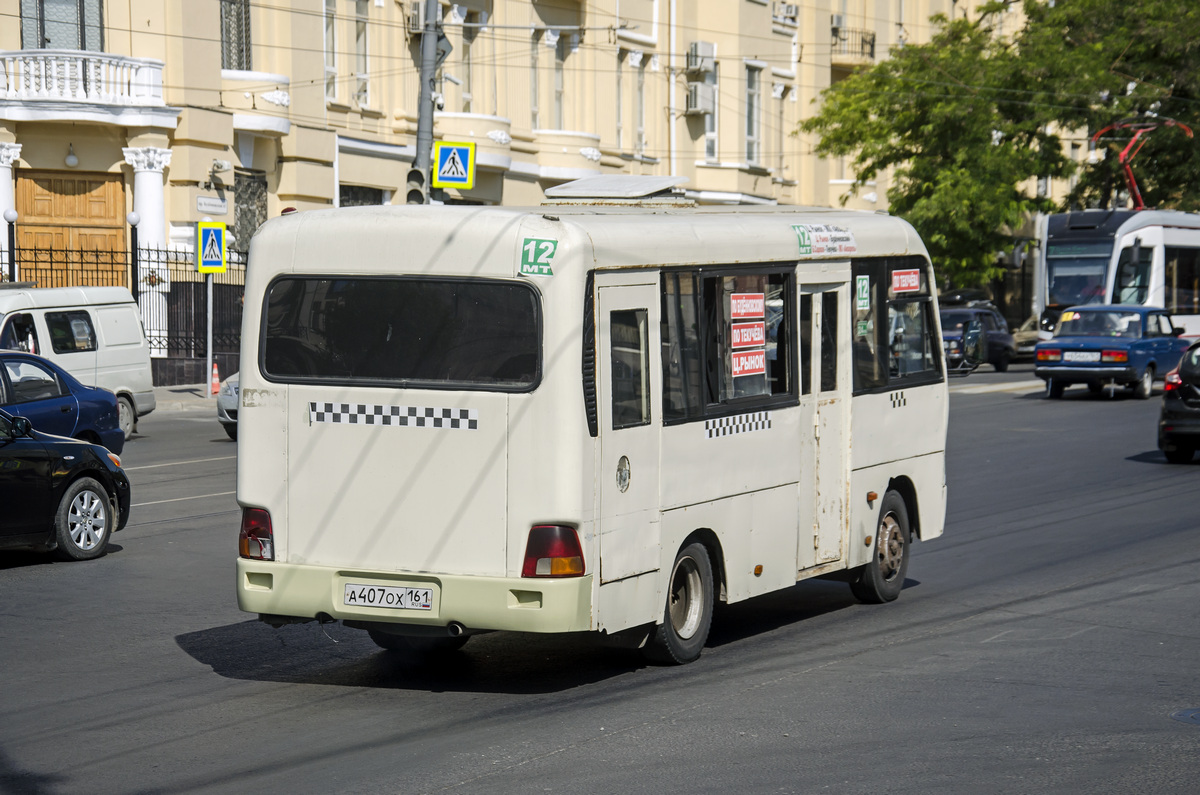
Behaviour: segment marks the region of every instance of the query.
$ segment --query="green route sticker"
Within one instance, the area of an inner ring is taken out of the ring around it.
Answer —
[[[869,275],[860,275],[856,277],[856,311],[870,311],[870,279]]]
[[[791,225],[797,236],[799,247],[799,255],[804,256],[813,254],[811,230],[806,225]]]
[[[553,276],[553,271],[551,265],[557,250],[558,241],[549,239],[525,238],[523,243],[520,270],[520,274],[526,276]]]

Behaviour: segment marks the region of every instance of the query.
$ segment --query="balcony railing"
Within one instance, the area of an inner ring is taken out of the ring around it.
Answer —
[[[860,64],[875,59],[876,34],[872,31],[834,26],[832,30],[832,50],[831,59],[835,64],[846,63]]]
[[[163,61],[72,50],[42,50],[0,51],[0,98],[11,101],[48,101],[90,103],[123,106],[163,106]]]

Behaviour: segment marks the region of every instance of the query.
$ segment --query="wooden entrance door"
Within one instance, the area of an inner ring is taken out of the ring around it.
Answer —
[[[19,280],[35,281],[42,287],[88,285],[128,285],[124,184],[121,174],[22,171],[18,173],[16,202],[19,220],[17,225]]]

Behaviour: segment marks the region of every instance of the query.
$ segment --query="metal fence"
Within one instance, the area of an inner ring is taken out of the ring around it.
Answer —
[[[10,252],[0,247],[0,270],[4,282],[13,274],[17,280],[39,287],[94,286],[123,286],[135,294],[154,363],[156,384],[165,385],[208,380],[197,362],[208,355],[208,292],[205,274],[197,273],[191,247],[139,246],[131,251],[95,251],[46,248],[19,248],[15,249],[15,272],[10,266]],[[212,353],[222,363],[221,372],[227,374],[237,370],[246,262],[246,252],[230,251],[226,273],[213,274],[212,295],[213,318]]]

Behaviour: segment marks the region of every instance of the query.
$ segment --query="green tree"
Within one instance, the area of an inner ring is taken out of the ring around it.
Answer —
[[[1108,156],[1085,167],[1065,207],[1057,208],[1027,189],[1038,178],[1064,178],[1076,168],[1064,154],[1058,131],[1095,131],[1123,118],[1171,117],[1188,125],[1200,122],[1200,8],[1173,0],[1024,0],[1027,25],[1011,40],[993,35],[995,17],[1016,0],[998,0],[983,7],[976,19],[935,17],[939,31],[928,44],[894,49],[889,59],[833,85],[823,93],[819,113],[802,124],[799,131],[818,135],[817,153],[851,158],[858,187],[890,167],[893,180],[887,195],[892,212],[910,221],[922,236],[937,267],[952,287],[980,285],[1001,274],[994,253],[1012,245],[1008,230],[1017,228],[1031,212],[1087,206],[1114,206],[1125,186],[1117,155],[1132,133],[1116,131],[1098,144]],[[1176,128],[1162,127],[1147,136],[1133,167],[1147,205],[1200,209],[1200,160],[1195,143]]]

